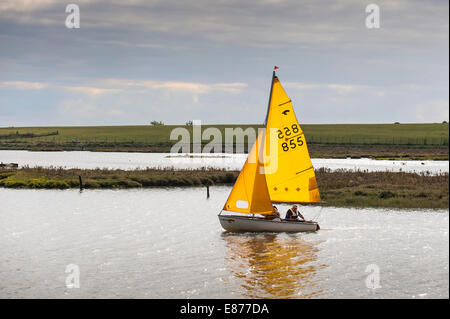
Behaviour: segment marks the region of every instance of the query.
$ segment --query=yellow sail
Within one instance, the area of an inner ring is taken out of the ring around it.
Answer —
[[[287,95],[277,77],[274,74],[271,98],[269,104],[269,108],[266,120],[266,126],[267,132],[265,140],[266,149],[265,156],[265,162],[270,162],[270,134],[271,130],[277,134],[271,138],[277,139],[277,143],[271,143],[278,148],[277,169],[271,170],[266,169],[266,179],[271,200],[277,202],[288,202],[307,203],[320,201],[320,196],[313,168],[304,135],[295,115],[291,100]]]
[[[273,209],[270,199],[264,173],[264,167],[262,163],[260,163],[259,156],[263,149],[263,144],[265,135],[263,130],[261,130],[255,143],[246,161],[224,206],[223,210],[236,212],[256,214],[270,214]]]

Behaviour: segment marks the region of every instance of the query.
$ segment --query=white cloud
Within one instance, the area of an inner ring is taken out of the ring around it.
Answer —
[[[309,90],[324,89],[328,89],[333,90],[339,93],[347,93],[356,91],[363,90],[371,89],[371,87],[367,85],[340,84],[338,83],[314,83],[292,82],[288,82],[283,85],[287,88],[290,88],[300,90]]]
[[[70,91],[77,92],[89,95],[100,95],[108,93],[115,93],[120,91],[120,89],[101,88],[97,87],[81,86],[77,86],[63,85],[55,83],[45,82],[16,81],[4,81],[0,83],[0,88],[2,84],[4,86],[22,90],[39,90],[52,88],[55,89],[66,90]]]
[[[41,9],[59,3],[55,0],[5,0],[0,3],[0,11],[6,12],[10,11],[23,12],[29,12]]]
[[[53,88],[71,91],[91,95],[101,95],[111,93],[117,93],[126,90],[134,90],[141,93],[146,93],[141,89],[156,90],[168,90],[176,92],[186,92],[194,94],[203,94],[210,93],[214,91],[220,91],[237,94],[247,87],[246,83],[237,82],[233,83],[224,83],[210,84],[191,82],[167,81],[144,80],[124,79],[99,79],[94,82],[101,86],[79,85],[66,85],[56,83],[52,83],[21,81],[6,81],[0,82],[0,85],[11,87],[23,90],[33,90]],[[88,84],[93,81],[87,81]]]
[[[48,83],[39,82],[19,81],[2,81],[4,82],[0,82],[0,86],[6,86],[15,88],[23,90],[36,90],[48,88],[52,85]]]
[[[98,88],[97,87],[77,86],[56,86],[54,87],[59,87],[70,91],[79,92],[84,94],[93,95],[101,95],[109,93],[116,93],[122,91],[121,89]]]
[[[216,90],[232,93],[238,93],[248,86],[246,83],[237,82],[231,83],[215,83],[209,84],[193,82],[166,81],[144,80],[122,79],[105,79],[97,81],[97,83],[103,83],[104,85],[119,88],[137,88],[135,89],[143,88],[155,90],[160,89],[165,89],[173,91],[189,92],[195,94],[202,94],[209,93]]]

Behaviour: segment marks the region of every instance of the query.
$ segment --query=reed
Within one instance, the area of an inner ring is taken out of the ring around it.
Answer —
[[[318,169],[316,172],[317,179],[321,193],[322,200],[326,201],[327,205],[340,206],[363,207],[384,207],[407,208],[449,208],[449,177],[448,173],[443,173],[436,175],[432,175],[431,172],[416,173],[396,172],[369,172],[362,170],[353,171],[343,170],[331,171],[327,169]]]

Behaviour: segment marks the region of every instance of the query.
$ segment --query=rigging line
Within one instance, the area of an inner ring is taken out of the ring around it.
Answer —
[[[317,221],[320,216],[321,212],[321,209],[317,214],[316,212],[315,218],[314,216],[313,221]]]
[[[320,210],[318,214],[316,214],[315,219],[314,217],[313,221],[317,222],[318,220],[321,216],[322,211],[323,207],[321,206],[320,205]]]
[[[271,88],[270,91],[268,104],[267,111],[264,123],[264,127],[266,127],[267,126],[267,122],[270,109],[271,99],[272,101],[272,95],[274,83],[274,81],[277,77],[274,69],[272,76]]]

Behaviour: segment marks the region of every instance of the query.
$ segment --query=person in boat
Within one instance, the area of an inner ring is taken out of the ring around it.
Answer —
[[[298,209],[297,205],[294,205],[287,211],[285,219],[291,221],[305,221],[305,219],[303,215],[298,211]],[[299,218],[301,219],[298,219]]]
[[[276,220],[281,221],[280,213],[279,212],[276,206],[273,206],[273,209],[272,214],[270,214],[264,215],[264,218],[270,220]]]

